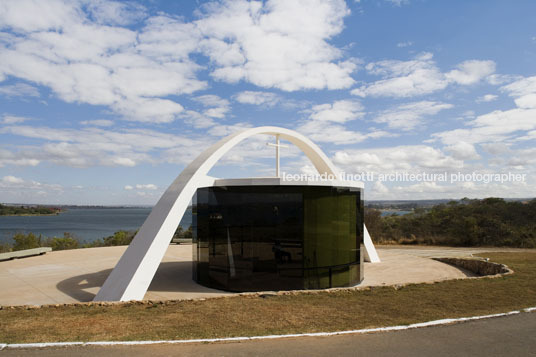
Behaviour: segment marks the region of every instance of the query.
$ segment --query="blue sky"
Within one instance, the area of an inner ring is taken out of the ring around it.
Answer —
[[[534,1],[428,1],[424,0],[298,1],[145,1],[141,2],[4,0],[0,2],[0,202],[88,204],[152,204],[189,162],[211,144],[240,128],[273,125],[294,129],[315,141],[342,171],[349,173],[373,172],[375,180],[366,183],[366,199],[413,199],[483,197],[535,197],[536,157],[536,26]],[[271,138],[258,136],[235,148],[210,172],[217,177],[272,176],[274,149],[265,145]],[[484,183],[477,179],[460,182],[379,180],[379,174],[398,173],[524,174],[525,181]],[[311,164],[295,147],[282,149],[282,171],[289,173],[312,173]]]

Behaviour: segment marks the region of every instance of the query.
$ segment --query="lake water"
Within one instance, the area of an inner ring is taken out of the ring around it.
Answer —
[[[382,217],[394,215],[404,215],[409,214],[414,212],[412,211],[394,210],[383,210],[382,209],[381,214]]]
[[[111,235],[115,232],[121,230],[136,230],[141,226],[149,214],[152,208],[70,208],[59,215],[45,216],[0,216],[0,243],[12,242],[11,238],[14,234],[19,232],[40,234],[46,237],[62,237],[64,232],[72,233],[76,237],[82,242],[90,242]],[[192,215],[190,208],[185,213],[183,218],[180,224],[186,229],[191,225]]]
[[[11,237],[17,232],[40,234],[45,237],[62,237],[64,232],[70,232],[82,242],[91,242],[97,239],[109,236],[120,230],[136,230],[141,226],[149,214],[152,208],[70,208],[59,215],[45,216],[0,216],[0,243],[12,242]],[[180,225],[186,230],[191,224],[192,220],[192,213],[190,207],[185,213]],[[394,214],[403,215],[412,211],[383,210],[382,217]]]

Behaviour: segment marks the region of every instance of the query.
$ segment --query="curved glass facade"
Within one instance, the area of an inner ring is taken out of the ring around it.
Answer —
[[[363,279],[362,247],[363,239],[363,213],[362,190],[358,188],[323,186],[218,186],[198,189],[193,201],[193,279],[204,286],[231,291],[249,291],[317,289],[355,285]]]

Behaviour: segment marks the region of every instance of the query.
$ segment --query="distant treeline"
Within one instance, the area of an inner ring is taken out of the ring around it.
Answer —
[[[388,209],[409,210],[413,210],[419,208],[419,204],[415,203],[411,203],[393,204],[375,204],[371,203],[366,205],[366,208],[381,210],[382,209]]]
[[[460,246],[505,246],[529,248],[536,248],[536,198],[526,202],[508,201],[498,198],[488,198],[480,200],[465,199],[435,206],[429,209],[416,208],[413,213],[400,216],[381,216],[381,212],[375,209],[365,209],[365,223],[374,242],[381,243],[417,244]]]
[[[12,238],[13,243],[0,244],[0,253],[14,251],[43,247],[51,247],[53,251],[60,250],[86,248],[112,246],[129,245],[138,231],[128,231],[120,230],[110,236],[87,243],[82,243],[75,237],[71,233],[65,232],[63,237],[45,237],[31,233],[17,233]],[[192,229],[191,225],[186,231],[180,225],[172,238],[192,238]]]
[[[47,215],[56,214],[62,211],[60,208],[53,207],[39,206],[11,206],[0,204],[0,216],[11,215]]]

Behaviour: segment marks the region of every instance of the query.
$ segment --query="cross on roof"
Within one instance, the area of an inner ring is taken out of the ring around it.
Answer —
[[[276,143],[275,144],[271,143],[267,143],[268,146],[272,146],[276,148],[276,175],[274,176],[279,177],[280,175],[280,147],[287,148],[289,147],[286,145],[280,144],[280,140],[279,135],[275,135],[276,139]]]

